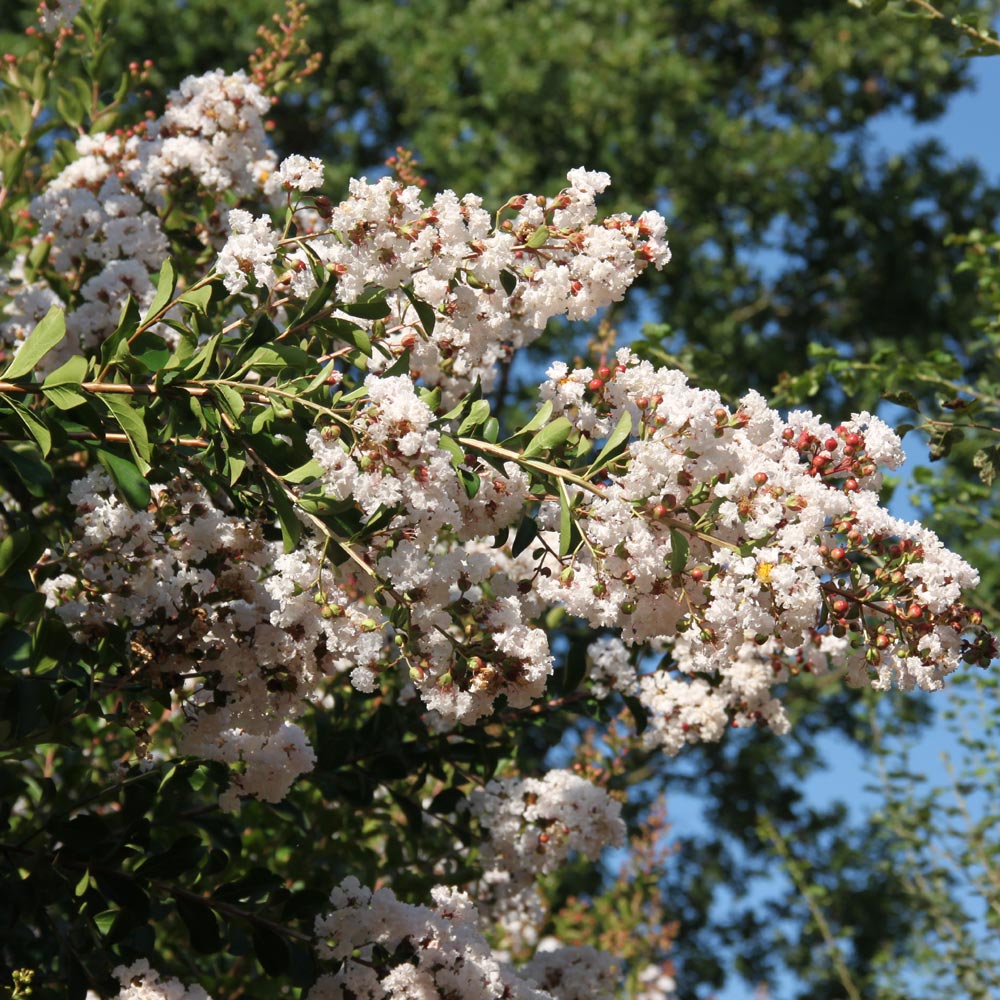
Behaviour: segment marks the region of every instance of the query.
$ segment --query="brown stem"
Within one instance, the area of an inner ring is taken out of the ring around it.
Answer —
[[[64,435],[70,440],[87,441],[103,441],[111,443],[128,443],[128,438],[126,434],[110,432],[100,435],[93,432],[84,431],[82,432],[68,432]],[[167,442],[160,443],[170,443],[180,447],[203,448],[208,447],[211,443],[206,439],[198,437],[180,437],[171,439]],[[23,436],[6,433],[0,433],[0,441],[24,440]]]
[[[156,385],[132,385],[123,383],[83,382],[78,387],[81,391],[97,394],[115,394],[145,396],[154,396],[164,394]],[[15,394],[37,394],[45,392],[42,384],[25,384],[0,381],[0,393]],[[210,389],[202,386],[173,385],[168,389],[192,396],[202,397],[209,394]]]

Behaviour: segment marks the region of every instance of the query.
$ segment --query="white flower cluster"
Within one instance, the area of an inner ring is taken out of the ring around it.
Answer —
[[[228,763],[235,769],[223,805],[233,807],[241,794],[279,802],[297,776],[312,769],[315,757],[303,731],[294,722],[306,700],[315,697],[323,679],[352,671],[371,671],[382,650],[384,624],[363,601],[328,581],[319,595],[320,554],[310,545],[290,554],[282,553],[280,544],[264,541],[256,524],[217,510],[200,486],[180,481],[152,487],[154,500],[148,511],[132,511],[118,500],[102,471],[95,471],[73,485],[70,498],[78,507],[77,540],[55,560],[62,572],[41,585],[50,603],[79,641],[89,641],[124,626],[134,658],[179,692],[187,719],[180,750]]]
[[[772,689],[798,670],[822,671],[829,656],[845,666],[850,683],[936,689],[970,649],[962,634],[978,624],[976,614],[959,604],[961,591],[977,583],[977,573],[926,529],[892,517],[878,502],[879,466],[895,467],[903,459],[897,436],[878,418],[864,412],[834,428],[805,411],[783,419],[753,392],[732,412],[715,393],[690,387],[680,372],[654,368],[621,350],[613,369],[569,371],[564,364],[553,365],[541,394],[584,433],[600,439],[626,418],[638,429],[622,459],[606,468],[602,487],[580,494],[577,521],[588,544],[534,583],[540,597],[599,627],[618,628],[627,645],[654,643],[671,651],[677,673],[658,672],[639,679],[639,697],[653,717],[646,739],[673,753],[685,742],[718,738],[727,724],[745,725],[761,721],[782,732],[788,723]],[[591,649],[599,686],[635,690],[623,653],[606,644]]]
[[[119,981],[121,989],[114,1000],[212,1000],[202,987],[195,985],[186,988],[177,978],[161,980],[158,972],[151,968],[148,959],[140,959],[128,966],[117,966],[112,973]],[[87,1000],[98,1000],[97,995],[90,991]]]
[[[322,161],[314,157],[308,158],[294,153],[282,161],[278,169],[267,177],[264,186],[264,192],[273,197],[281,192],[306,192],[314,190],[322,186],[324,177],[324,167]]]
[[[635,695],[638,691],[638,681],[636,669],[632,663],[629,650],[619,638],[606,636],[597,639],[588,646],[587,655],[589,666],[588,674],[593,694],[600,699],[608,698],[613,690],[626,695]]]
[[[279,239],[267,217],[255,218],[247,211],[233,208],[228,215],[230,235],[217,260],[216,269],[222,275],[225,287],[232,293],[242,291],[247,285],[248,275],[252,274],[259,285],[266,288],[273,286],[277,276],[273,267],[277,253]]]
[[[522,975],[535,982],[543,989],[559,1000],[613,1000],[617,996],[620,983],[620,971],[613,958],[607,954],[589,946],[564,946],[554,939],[545,939],[540,944],[533,957],[520,971]]]
[[[29,251],[15,262],[0,290],[8,300],[2,311],[7,318],[0,326],[0,345],[15,349],[53,304],[74,306],[67,312],[67,339],[44,360],[49,369],[80,349],[91,350],[115,328],[128,295],[143,309],[150,304],[155,290],[150,275],[158,270],[168,255],[169,246],[158,211],[168,202],[168,191],[190,178],[217,199],[229,190],[241,195],[257,192],[274,166],[274,155],[267,149],[262,117],[271,103],[243,73],[229,75],[216,71],[200,77],[188,77],[171,96],[164,116],[145,127],[114,135],[102,133],[77,139],[76,158],[31,202],[30,212],[39,225],[34,245],[51,244],[50,264],[79,295],[66,304],[47,282],[27,278]],[[49,4],[54,17],[74,10],[74,3]]]
[[[332,913],[316,919],[317,950],[321,958],[341,960],[340,971],[322,976],[309,993],[309,1000],[406,1000],[447,997],[451,1000],[610,1000],[617,971],[612,960],[591,948],[557,948],[537,955],[530,965],[516,973],[495,954],[479,930],[479,914],[467,894],[441,886],[432,889],[433,908],[403,903],[387,887],[373,891],[349,876],[331,893]]]
[[[619,846],[624,840],[625,828],[620,816],[620,805],[606,790],[569,770],[549,770],[542,779],[520,778],[493,779],[484,788],[472,791],[469,801],[471,811],[490,836],[483,849],[484,868],[502,868],[515,880],[533,880],[540,874],[558,870],[572,854],[595,860],[606,846]]]
[[[422,202],[420,187],[402,187],[390,176],[377,181],[351,180],[350,196],[319,219],[310,212],[302,243],[337,279],[337,302],[351,305],[369,288],[389,289],[390,316],[383,342],[395,354],[411,349],[411,370],[428,386],[440,385],[446,403],[454,402],[479,380],[485,389],[492,387],[497,363],[537,337],[549,319],[562,314],[573,320],[592,317],[598,309],[620,299],[639,273],[650,263],[660,269],[669,259],[665,222],[656,212],[646,212],[637,219],[618,214],[596,223],[595,196],[611,182],[607,174],[578,169],[568,172],[570,186],[553,199],[523,195],[508,203],[514,214],[497,228],[474,194],[459,198],[450,190],[436,196],[429,207]],[[269,237],[262,237],[260,248],[248,246],[242,230],[238,253],[227,245],[218,264],[231,290],[242,286],[232,260],[261,261],[270,253]],[[299,262],[293,287],[296,294],[305,297],[315,286],[300,249],[289,256]],[[409,298],[400,290],[406,285],[434,311],[433,329],[427,329]],[[298,176],[300,164],[287,172]]]
[[[76,141],[78,159],[70,163],[31,204],[31,213],[39,225],[38,239],[52,242],[50,262],[62,275],[73,276],[80,282],[79,306],[67,315],[67,340],[47,363],[51,365],[80,349],[92,349],[116,325],[122,306],[130,294],[142,308],[150,302],[155,291],[149,274],[158,269],[168,253],[168,242],[157,215],[134,182],[136,172],[141,169],[139,157],[140,139],[134,135],[127,138],[102,134],[95,137],[84,136]],[[10,344],[22,340],[51,304],[65,305],[45,281],[18,282],[23,275],[23,263],[13,271],[5,292],[13,298],[3,311],[12,318],[3,324],[3,340]]]
[[[605,847],[621,845],[626,833],[620,814],[620,804],[601,787],[568,770],[549,770],[542,779],[509,778],[490,781],[484,788],[472,791],[468,806],[488,836],[480,851],[484,874],[477,888],[477,897],[489,916],[517,947],[533,944],[545,914],[535,886],[539,875],[559,870],[573,854],[596,861]]]
[[[150,126],[143,161],[141,189],[150,192],[166,188],[175,178],[192,176],[201,187],[219,195],[228,192],[241,196],[256,192],[274,169],[275,158],[267,143],[262,116],[270,110],[271,101],[243,71],[228,75],[221,69],[198,76],[189,76],[182,82],[178,91],[172,92],[164,115]]]
[[[340,971],[321,977],[309,994],[309,1000],[384,1000],[405,1000],[417,996],[447,996],[460,1000],[549,1000],[549,995],[537,989],[499,961],[478,929],[478,914],[468,895],[442,886],[432,890],[433,908],[402,903],[389,888],[370,890],[349,876],[331,894],[332,913],[316,919],[315,934],[320,941],[317,950],[321,958],[342,960]],[[379,961],[374,950],[378,945],[389,958]]]
[[[511,463],[503,471],[482,467],[478,494],[470,499],[432,425],[435,415],[417,395],[410,377],[367,377],[368,396],[346,435],[311,431],[308,439],[328,490],[339,499],[351,499],[368,519],[383,509],[397,512],[389,527],[392,545],[377,543],[370,555],[381,578],[392,581],[396,600],[406,605],[409,622],[404,650],[410,665],[410,677],[428,708],[439,714],[443,724],[472,723],[490,712],[497,698],[503,695],[511,707],[524,707],[541,695],[553,665],[545,632],[529,623],[536,606],[524,599],[491,550],[481,543],[518,519],[528,495],[528,477]],[[476,627],[471,635],[465,626],[472,621]]]

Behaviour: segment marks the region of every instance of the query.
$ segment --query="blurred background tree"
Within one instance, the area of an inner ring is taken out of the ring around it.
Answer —
[[[695,0],[661,4],[641,0],[505,0],[318,0],[310,5],[308,44],[325,58],[304,92],[289,91],[274,113],[273,141],[280,151],[324,156],[332,197],[355,175],[376,172],[399,144],[415,151],[431,187],[479,192],[492,207],[514,190],[555,191],[575,165],[609,171],[614,183],[606,210],[635,212],[655,204],[669,217],[674,260],[613,323],[655,361],[678,363],[701,383],[735,396],[752,386],[836,416],[847,406],[875,408],[898,359],[932,359],[942,347],[954,353],[982,311],[973,275],[955,273],[964,253],[948,236],[995,228],[1000,195],[974,163],[954,163],[936,142],[890,157],[877,146],[878,115],[900,111],[916,122],[934,119],[971,80],[961,52],[970,42],[945,22],[879,14],[824,0]],[[788,997],[841,997],[846,987],[829,949],[832,939],[859,996],[883,995],[883,969],[903,965],[926,944],[911,919],[912,894],[894,866],[895,842],[880,823],[852,820],[842,804],[815,806],[804,797],[803,782],[825,767],[820,735],[835,731],[864,749],[873,745],[867,709],[859,696],[827,694],[817,681],[814,701],[799,706],[797,728],[785,739],[740,732],[720,745],[690,749],[681,761],[647,761],[651,792],[691,792],[704,804],[705,831],[682,836],[663,876],[682,928],[675,950],[682,996],[702,995],[732,978],[790,983]],[[213,0],[148,0],[111,6],[107,81],[132,60],[153,59],[150,88],[163,93],[190,73],[243,67],[257,43],[253,28],[279,10],[274,0],[250,0],[237,6]],[[791,843],[797,863],[823,891],[823,921],[817,921],[792,877],[775,881],[775,861]],[[963,495],[966,521],[980,521],[989,490],[961,491],[971,453],[935,495],[941,509]],[[17,52],[34,4],[8,0],[0,10],[0,44]],[[924,702],[899,699],[892,708],[904,734],[928,719]],[[541,723],[522,748],[524,758],[542,757],[561,736]],[[987,24],[1000,6],[995,0],[970,0],[960,11]],[[927,407],[941,388],[933,376],[905,388]],[[990,551],[982,531],[964,551],[979,566]],[[585,352],[555,330],[544,351]],[[766,907],[752,888],[761,878],[773,888]],[[959,368],[983,354],[959,352]]]

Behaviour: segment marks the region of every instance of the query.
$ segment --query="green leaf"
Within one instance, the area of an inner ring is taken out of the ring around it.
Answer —
[[[410,352],[407,348],[398,359],[388,368],[382,374],[383,378],[393,377],[408,374],[410,370]]]
[[[146,370],[156,372],[167,366],[173,354],[172,350],[160,336],[149,331],[144,331],[131,343],[131,352],[134,358],[138,360]]]
[[[65,337],[65,314],[61,307],[53,306],[24,341],[13,360],[0,377],[9,380],[17,379],[32,372],[43,357]]]
[[[331,275],[328,280],[324,280],[309,296],[299,315],[298,321],[302,322],[309,319],[318,313],[330,298],[336,288],[336,280]]]
[[[202,315],[207,315],[207,310],[211,300],[213,291],[212,284],[209,283],[192,289],[184,293],[179,300],[180,302],[190,306],[194,311]]]
[[[432,335],[436,324],[436,317],[435,310],[429,304],[418,298],[416,296],[410,287],[404,287],[403,290],[412,305],[418,316],[424,331],[428,337]]]
[[[115,910],[107,910],[98,914],[93,918],[94,923],[102,937],[107,937],[117,917],[121,911]]]
[[[466,802],[466,795],[461,787],[449,787],[435,795],[428,808],[429,813],[440,815],[448,815],[456,812],[460,804]]]
[[[342,318],[324,318],[313,323],[313,328],[328,333],[337,339],[345,342],[356,348],[367,357],[372,357],[372,347],[370,337],[367,331],[357,325]]]
[[[466,395],[450,410],[445,413],[440,417],[440,421],[443,422],[458,419],[468,412],[474,402],[482,398],[482,391],[480,382],[478,380],[471,391]]]
[[[34,532],[27,528],[19,528],[0,540],[0,578],[4,577],[13,571],[20,569],[28,570],[41,555],[45,547],[43,539]]]
[[[130,295],[122,308],[118,324],[114,332],[101,344],[100,353],[101,364],[107,366],[118,363],[130,356],[129,339],[135,335],[139,327],[140,317],[135,300]]]
[[[509,440],[528,433],[532,433],[545,426],[552,414],[554,407],[551,400],[547,400],[540,408],[526,425],[518,430]]]
[[[98,459],[110,476],[122,495],[134,510],[144,510],[148,507],[151,497],[149,483],[133,462],[103,448],[95,448]]]
[[[524,516],[521,521],[516,532],[511,548],[512,555],[515,558],[528,548],[538,535],[538,527],[536,522],[533,517]]]
[[[572,423],[565,417],[560,416],[534,435],[522,452],[522,458],[529,458],[555,447],[564,442],[569,436],[573,429]]]
[[[543,246],[549,238],[550,233],[549,228],[545,225],[541,225],[528,239],[525,244],[528,248],[537,249]]]
[[[336,360],[329,360],[313,378],[306,387],[304,391],[307,394],[312,392],[324,385],[336,369]]]
[[[279,483],[268,478],[268,485],[274,504],[282,535],[285,553],[293,551],[298,543],[302,530],[302,525],[295,513],[294,507]]]
[[[281,976],[288,971],[290,963],[290,955],[287,941],[268,927],[255,923],[252,930],[253,952],[265,972],[270,976]]]
[[[441,448],[449,453],[452,466],[457,468],[465,462],[465,455],[464,451],[458,443],[449,435],[442,434],[439,439],[439,444]]]
[[[439,407],[441,403],[441,390],[440,386],[436,386],[432,389],[420,385],[417,390],[418,398],[432,411],[436,411]]]
[[[624,696],[624,701],[632,716],[636,727],[636,735],[641,735],[647,727],[648,723],[648,715],[646,709],[638,698],[630,696]]]
[[[150,471],[151,450],[146,427],[142,415],[138,409],[131,404],[125,395],[101,393],[102,401],[115,418],[125,434],[139,470],[144,475]]]
[[[192,900],[189,896],[178,894],[173,895],[178,913],[188,930],[191,947],[200,954],[211,954],[221,947],[222,941],[216,915],[206,900]]]
[[[143,325],[147,324],[170,302],[173,297],[176,286],[176,276],[171,262],[168,258],[161,266],[157,286],[157,290],[143,320]]]
[[[314,481],[322,478],[323,469],[315,460],[311,459],[305,463],[281,477],[287,482],[297,484]]]
[[[488,401],[484,399],[479,399],[474,402],[470,408],[468,414],[459,425],[456,433],[460,436],[469,433],[477,427],[485,422],[490,416],[490,405]]]
[[[193,769],[188,778],[188,782],[191,788],[196,791],[200,791],[211,778],[210,769],[204,765],[200,765]]]
[[[76,884],[74,890],[74,896],[79,897],[84,895],[90,887],[90,878],[91,878],[89,870],[85,870],[83,874]]]
[[[671,545],[670,562],[670,569],[672,574],[679,574],[683,572],[686,566],[689,553],[689,540],[680,530],[672,528],[670,532]]]
[[[184,367],[188,378],[193,381],[197,381],[203,378],[214,362],[216,353],[222,340],[222,333],[217,333],[211,337],[192,354]]]
[[[630,412],[626,409],[620,418],[605,444],[586,472],[585,477],[588,477],[602,468],[606,461],[617,453],[617,449],[628,439],[632,429],[633,420]]]
[[[910,392],[906,390],[899,390],[901,391],[886,392],[881,395],[883,399],[914,410],[919,412],[920,408],[919,400]]]
[[[369,335],[363,328],[350,324],[344,323],[340,328],[337,333],[338,338],[350,344],[368,358],[373,356],[371,341]]]
[[[226,454],[224,469],[230,486],[234,486],[241,477],[247,466],[247,463],[245,459],[230,452]]]
[[[41,458],[37,449],[33,444],[26,442],[12,442],[8,444],[0,441],[0,460],[9,466],[28,492],[34,497],[45,497],[51,494],[54,484],[52,470]]]
[[[27,407],[6,395],[0,395],[0,399],[10,407],[18,417],[29,433],[39,446],[43,457],[47,456],[51,448],[52,439],[51,433],[46,425]]]
[[[290,369],[298,372],[314,370],[315,359],[306,352],[295,346],[281,343],[257,347],[249,357],[239,357],[235,364],[240,372],[251,370],[264,374],[269,373],[281,373],[290,374]]]
[[[387,302],[387,292],[382,289],[366,291],[356,302],[341,306],[342,311],[350,315],[366,319],[383,319],[389,315],[391,310]]]
[[[220,406],[233,420],[238,422],[245,409],[245,404],[241,394],[229,386],[225,385],[214,385],[212,391]]]
[[[471,500],[478,494],[481,484],[481,478],[474,472],[463,469],[459,469],[458,474],[467,495]]]
[[[573,516],[571,503],[563,480],[558,480],[558,490],[560,506],[559,553],[561,557],[569,555],[580,544],[580,535]]]
[[[87,398],[78,388],[86,377],[88,366],[87,360],[82,356],[78,355],[73,357],[47,376],[42,384],[44,395],[60,410],[70,410],[86,402]]]
[[[507,296],[511,296],[514,292],[517,286],[518,282],[516,275],[509,271],[505,270],[500,272],[500,282]]]

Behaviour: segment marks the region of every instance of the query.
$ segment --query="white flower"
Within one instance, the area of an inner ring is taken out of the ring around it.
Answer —
[[[228,222],[231,233],[218,257],[215,269],[224,276],[224,286],[232,293],[241,292],[248,284],[248,275],[252,273],[258,284],[266,289],[272,287],[277,277],[274,268],[279,238],[267,217],[253,218],[249,212],[239,209],[229,211]]]
[[[265,193],[273,196],[282,190],[306,192],[321,187],[323,183],[324,170],[322,161],[317,158],[308,158],[294,153],[282,161],[278,169],[269,176],[264,186]]]

